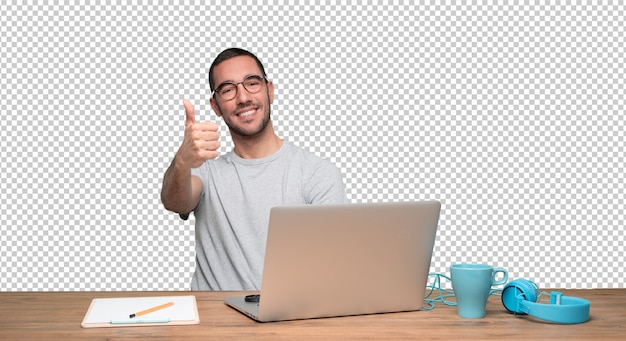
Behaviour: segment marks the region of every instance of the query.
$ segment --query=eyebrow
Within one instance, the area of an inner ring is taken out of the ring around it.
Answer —
[[[226,80],[224,81],[215,87],[215,89],[219,89],[222,85],[230,83],[237,83],[233,80]],[[257,76],[262,78],[265,76],[254,73],[250,73],[252,74],[248,74],[243,77],[242,81],[250,77],[251,76]]]

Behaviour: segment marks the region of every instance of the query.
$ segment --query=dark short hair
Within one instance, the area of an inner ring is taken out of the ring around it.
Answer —
[[[230,48],[223,51],[216,57],[211,66],[209,72],[209,82],[211,91],[214,91],[215,87],[214,72],[214,68],[221,63],[229,59],[239,56],[248,56],[254,59],[257,64],[259,68],[262,72],[264,77],[266,77],[265,69],[263,65],[256,55],[246,50],[239,48]]]

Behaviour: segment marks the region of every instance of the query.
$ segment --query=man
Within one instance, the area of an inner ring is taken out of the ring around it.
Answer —
[[[192,290],[260,290],[270,208],[275,206],[288,205],[346,203],[347,199],[340,170],[332,164],[278,137],[273,130],[270,112],[274,97],[274,84],[267,80],[264,67],[255,55],[243,49],[228,49],[219,54],[210,67],[209,82],[213,92],[210,101],[212,109],[228,125],[235,149],[218,158],[219,138],[218,125],[211,122],[196,122],[194,108],[188,100],[183,100],[186,116],[184,139],[164,177],[161,196],[164,207],[184,217],[193,211],[196,219],[196,269],[192,279]]]

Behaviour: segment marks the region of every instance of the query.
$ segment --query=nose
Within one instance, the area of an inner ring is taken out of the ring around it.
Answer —
[[[240,83],[235,86],[237,86],[236,99],[237,103],[243,103],[248,102],[250,97],[250,93],[248,91],[243,85],[243,83]]]

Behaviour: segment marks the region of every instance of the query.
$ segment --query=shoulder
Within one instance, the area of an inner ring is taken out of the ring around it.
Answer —
[[[289,159],[291,164],[296,163],[299,167],[305,176],[320,176],[324,177],[329,176],[334,177],[341,176],[341,173],[338,167],[330,161],[319,156],[314,153],[296,145],[290,142],[285,141],[287,145],[288,150],[285,154]]]
[[[324,167],[334,166],[331,162],[309,151],[290,142],[285,141],[286,155],[290,158],[295,159],[300,162],[303,162],[303,164],[311,166],[326,166]]]
[[[222,155],[215,159],[207,160],[201,165],[197,168],[192,169],[192,175],[200,176],[201,177],[205,176],[209,176],[210,174],[223,171],[227,168],[232,167],[232,156],[233,152],[231,151]]]
[[[302,182],[302,187],[306,203],[310,204],[337,203],[348,203],[347,199],[341,171],[335,164],[328,160],[318,156],[311,152],[299,147],[293,145],[293,155],[297,156],[291,160],[299,165],[295,168],[300,169]]]

